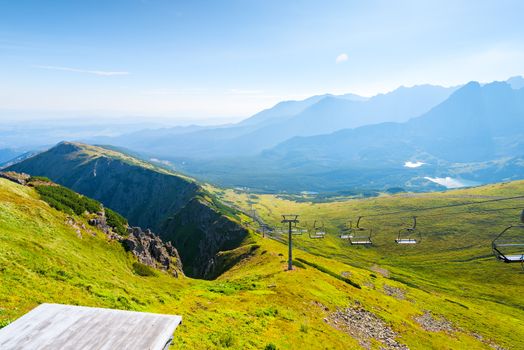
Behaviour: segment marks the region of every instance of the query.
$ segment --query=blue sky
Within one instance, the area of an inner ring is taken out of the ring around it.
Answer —
[[[296,1],[248,0],[226,1],[124,0],[0,0],[0,111],[29,112],[33,116],[87,114],[101,117],[128,116],[161,117],[177,119],[238,118],[250,115],[281,100],[302,98],[321,93],[355,93],[370,95],[391,90],[399,86],[426,83],[454,85],[473,80],[483,81],[502,80],[514,75],[524,75],[524,27],[522,23],[523,1]]]

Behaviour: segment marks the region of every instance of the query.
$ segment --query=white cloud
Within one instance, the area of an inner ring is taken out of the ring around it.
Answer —
[[[68,67],[54,66],[45,66],[39,65],[34,67],[50,70],[65,71],[71,72],[82,73],[91,74],[99,76],[118,76],[129,75],[129,72],[123,71],[111,71],[91,70],[81,69]]]
[[[346,53],[342,53],[336,57],[336,62],[337,64],[347,61],[349,57],[348,56]]]

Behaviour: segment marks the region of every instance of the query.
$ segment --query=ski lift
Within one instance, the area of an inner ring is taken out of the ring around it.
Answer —
[[[294,222],[292,225],[291,230],[291,234],[294,235],[301,235],[308,232],[308,230],[302,227],[298,226],[297,222]]]
[[[272,231],[276,234],[279,235],[285,235],[283,234],[287,233],[287,227],[281,226],[279,226],[277,227]]]
[[[371,241],[372,233],[372,229],[368,229],[366,228],[360,227],[360,221],[362,217],[363,216],[359,216],[357,220],[356,226],[354,229],[355,236],[349,237],[349,241],[351,245],[372,245],[372,239]]]
[[[517,225],[512,225],[504,229],[492,242],[492,250],[497,259],[506,263],[521,263],[524,269],[524,209],[521,214],[521,223]],[[514,232],[518,236],[507,237],[510,232]]]
[[[322,239],[324,238],[326,234],[324,226],[325,225],[321,222],[319,225],[315,219],[311,232],[309,232],[309,238],[314,239]]]
[[[291,231],[292,235],[302,235],[303,233],[307,233],[307,229],[297,226],[296,223],[292,223]],[[289,232],[289,226],[287,225],[283,225],[279,227],[277,227],[274,231],[275,233],[281,235],[287,235]]]
[[[352,225],[352,221],[350,220],[348,225],[342,229],[342,232],[340,236],[338,236],[342,239],[348,239],[352,238],[353,229]]]
[[[400,229],[396,240],[394,241],[398,244],[415,244],[420,243],[421,239],[421,237],[419,233],[417,236],[417,231],[416,224],[417,226],[416,216],[413,216],[413,223],[411,227],[408,227]]]
[[[308,229],[306,227],[294,226],[296,227],[292,228],[292,234],[295,235],[301,235],[305,233],[308,233]]]
[[[252,206],[251,209],[247,212],[247,216],[253,221],[251,222],[257,222],[258,220],[258,214],[256,210]]]
[[[257,229],[258,234],[259,232],[263,237],[266,234],[272,234],[272,231],[270,227],[266,224],[261,224],[259,229]]]

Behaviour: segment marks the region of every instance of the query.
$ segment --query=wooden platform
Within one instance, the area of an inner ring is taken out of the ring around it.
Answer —
[[[42,304],[11,324],[0,330],[0,349],[4,350],[35,349],[91,350],[98,349],[116,350],[120,349],[133,350],[159,350],[168,349],[173,333],[182,320],[181,316],[157,314],[56,304]]]

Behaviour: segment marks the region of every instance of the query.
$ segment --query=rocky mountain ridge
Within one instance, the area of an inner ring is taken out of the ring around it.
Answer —
[[[125,154],[101,147],[69,142],[63,142],[49,150],[9,167],[10,171],[23,172],[36,176],[45,176],[55,182],[98,201],[106,207],[113,209],[126,218],[131,226],[136,226],[156,232],[165,241],[172,241],[174,246],[179,250],[185,272],[188,276],[202,278],[216,278],[217,274],[203,272],[210,271],[209,265],[220,252],[237,248],[248,240],[249,232],[239,224],[239,220],[235,219],[235,211],[227,207],[192,179],[159,168]],[[223,269],[211,269],[218,272]]]

